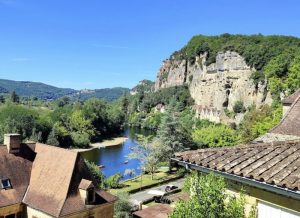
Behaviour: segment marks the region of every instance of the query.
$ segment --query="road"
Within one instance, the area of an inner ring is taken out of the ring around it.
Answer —
[[[130,195],[130,201],[131,201],[135,204],[139,204],[141,202],[145,201],[154,197],[156,195],[154,195],[147,193],[151,190],[160,191],[165,192],[165,189],[168,184],[171,184],[177,186],[178,188],[182,188],[184,183],[184,178],[178,180],[170,182],[170,183],[162,185],[149,189]]]

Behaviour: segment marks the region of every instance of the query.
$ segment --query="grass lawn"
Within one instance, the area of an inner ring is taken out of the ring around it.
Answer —
[[[146,186],[160,183],[161,182],[174,178],[178,177],[179,176],[175,173],[173,174],[169,174],[167,173],[168,169],[166,168],[160,168],[158,172],[154,174],[154,179],[152,180],[150,174],[146,175],[143,175],[142,184],[142,186]],[[111,189],[110,192],[114,194],[120,192],[128,192],[137,189],[139,189],[141,186],[141,175],[133,179],[122,182],[120,183],[125,185],[125,187],[124,188],[116,189]]]

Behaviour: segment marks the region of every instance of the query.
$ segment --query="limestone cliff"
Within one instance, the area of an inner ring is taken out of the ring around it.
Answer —
[[[206,63],[207,54],[206,53],[196,57],[194,63],[191,63],[191,61],[170,59],[164,61],[162,66],[159,71],[155,85],[155,90],[174,86],[187,84],[189,87],[191,95],[194,99],[196,104],[198,105],[215,108],[219,110],[227,109],[232,110],[234,104],[238,101],[242,101],[246,107],[254,104],[258,106],[265,103],[271,103],[272,100],[270,95],[267,91],[266,84],[260,83],[262,84],[255,85],[251,79],[251,75],[254,70],[249,67],[242,56],[235,52],[227,51],[225,52],[220,52],[217,54],[215,63],[213,63],[207,66]]]

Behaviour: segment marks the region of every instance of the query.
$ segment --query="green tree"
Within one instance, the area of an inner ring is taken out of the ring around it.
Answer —
[[[233,107],[233,111],[236,113],[243,113],[247,110],[246,109],[242,101],[239,101],[235,102],[235,103]]]
[[[296,91],[296,90],[300,88],[300,55],[298,55],[293,61],[289,69],[288,76],[286,82],[286,86],[290,93],[292,93]]]
[[[88,167],[89,171],[92,175],[94,179],[97,183],[100,189],[101,188],[105,188],[105,178],[104,174],[100,171],[98,166],[96,164],[85,159],[86,160],[84,160],[87,167]]]
[[[192,134],[193,139],[196,144],[200,147],[217,147],[230,146],[238,144],[240,142],[240,138],[237,132],[229,127],[225,125],[211,125],[209,126],[204,128],[196,129]]]
[[[5,99],[3,95],[0,95],[0,103],[3,103],[1,104],[5,103]]]
[[[279,123],[282,117],[282,106],[277,106],[273,108],[265,104],[262,108],[258,109],[257,110],[254,106],[248,113],[247,112],[244,118],[239,127],[241,138],[243,142],[247,143],[264,134],[269,130]]]
[[[151,177],[152,181],[154,179],[154,175],[157,169],[159,162],[163,160],[165,156],[166,148],[166,147],[161,144],[156,137],[153,141],[153,136],[146,136],[138,135],[138,139],[139,143],[137,146],[133,147],[133,149],[129,156],[130,159],[137,159],[139,160],[141,165],[140,168],[145,170],[151,173]]]
[[[115,202],[114,213],[117,218],[129,218],[129,215],[133,206],[129,199],[129,194],[126,192],[121,192],[117,193],[117,195],[118,199],[116,203]]]
[[[52,129],[52,130],[48,136],[47,142],[46,142],[48,145],[59,146],[59,142],[57,138],[58,138],[57,133],[56,135],[55,129]]]
[[[116,173],[118,174],[115,174],[109,177],[105,180],[105,187],[110,188],[119,188],[120,184],[120,179],[121,181],[122,175],[120,173]]]
[[[208,218],[206,217],[215,218],[244,218],[244,206],[245,202],[244,197],[241,193],[241,197],[237,198],[229,196],[225,191],[226,187],[226,184],[224,179],[211,173],[207,175],[201,175],[198,173],[193,173],[188,179],[188,184],[187,184],[190,196],[190,199],[186,202],[180,201],[182,202],[177,203],[173,212],[170,217],[173,218]]]
[[[36,123],[38,118],[38,114],[35,110],[28,109],[22,106],[13,104],[7,104],[0,108],[0,141],[3,141],[3,135],[6,133],[17,133],[21,134],[23,139],[29,139],[32,134],[32,130],[36,127]]]
[[[10,96],[11,102],[15,103],[19,103],[20,99],[18,95],[17,95],[15,91],[14,90],[11,94],[11,98]]]

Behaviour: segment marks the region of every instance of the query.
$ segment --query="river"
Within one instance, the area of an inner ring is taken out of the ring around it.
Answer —
[[[82,153],[83,157],[88,160],[93,162],[98,165],[102,165],[105,166],[101,170],[106,177],[119,173],[123,175],[126,169],[134,169],[136,174],[134,175],[138,175],[141,173],[139,160],[133,159],[129,159],[128,156],[131,152],[131,147],[139,145],[136,139],[136,134],[148,135],[152,133],[149,131],[133,128],[128,128],[123,132],[122,136],[128,138],[123,144],[115,146],[111,146],[103,148],[93,150]],[[121,180],[129,179],[129,176],[124,176]],[[125,162],[128,161],[128,163]]]

